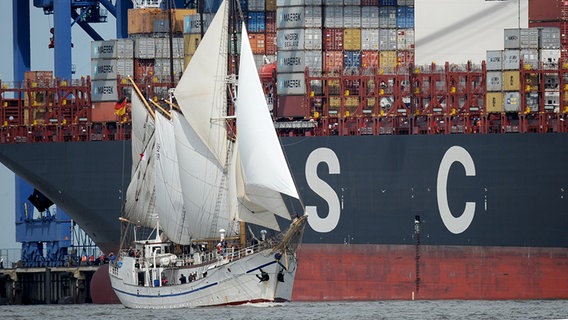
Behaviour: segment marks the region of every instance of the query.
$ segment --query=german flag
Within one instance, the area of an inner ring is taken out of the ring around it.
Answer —
[[[126,97],[122,97],[115,105],[115,115],[119,116],[119,117],[124,115],[126,113],[126,109],[127,101]]]

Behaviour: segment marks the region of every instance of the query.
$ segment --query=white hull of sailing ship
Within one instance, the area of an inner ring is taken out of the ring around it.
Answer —
[[[265,302],[290,301],[297,265],[296,250],[302,238],[307,216],[292,215],[295,207],[303,207],[276,133],[256,67],[244,22],[241,27],[241,50],[238,76],[227,74],[229,39],[228,20],[229,4],[224,0],[173,93],[180,108],[167,110],[156,104],[156,109],[151,108],[137,88],[132,97],[132,179],[128,187],[121,221],[135,227],[132,238],[128,239],[128,232],[123,232],[123,248],[131,246],[132,250],[122,250],[110,267],[111,285],[125,307],[160,309]],[[262,231],[262,241],[253,235],[250,224],[280,232],[266,239],[267,231]],[[287,231],[281,233],[277,216],[287,220],[295,218]],[[234,102],[235,115],[227,115],[229,95]],[[245,248],[247,243],[255,243],[256,247]],[[249,236],[245,231],[245,224],[249,224]],[[138,230],[147,236],[138,235]]]
[[[227,257],[220,258],[216,263],[192,268],[179,268],[168,270],[161,268],[152,269],[142,273],[143,280],[152,286],[139,286],[139,270],[136,265],[141,260],[131,257],[123,257],[120,268],[117,264],[110,266],[111,282],[116,294],[124,306],[130,308],[157,309],[194,307],[265,302],[283,302],[291,300],[293,285],[297,264],[295,257],[291,256],[285,261],[285,256],[277,260],[270,249],[265,249],[231,262]],[[187,276],[197,272],[197,279],[184,284],[177,284],[181,275]],[[163,285],[159,277],[162,272],[169,278],[168,283],[177,283],[172,285]],[[269,276],[262,281],[262,272]],[[152,277],[152,273],[156,278],[155,287]],[[203,278],[203,270],[208,273]]]

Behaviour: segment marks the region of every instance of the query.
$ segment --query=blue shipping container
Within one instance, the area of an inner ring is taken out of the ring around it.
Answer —
[[[350,67],[354,67],[358,68],[361,67],[361,52],[359,51],[345,51],[344,54],[344,66],[345,68]]]
[[[248,32],[257,33],[261,32],[265,32],[265,12],[249,12],[248,15],[247,28]]]
[[[397,8],[397,17],[396,15],[397,23],[397,28],[404,29],[414,28],[414,7],[401,6]]]
[[[379,0],[379,6],[396,6],[397,4],[397,0]]]

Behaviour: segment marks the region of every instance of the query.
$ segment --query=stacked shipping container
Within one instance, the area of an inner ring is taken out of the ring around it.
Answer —
[[[542,111],[541,99],[544,99],[544,110],[553,110],[559,107],[559,94],[558,87],[559,81],[557,72],[560,55],[560,30],[556,28],[517,28],[517,29],[504,29],[504,50],[487,50],[486,112],[490,113],[513,112],[537,112]],[[522,99],[524,99],[527,110],[521,110]],[[537,70],[550,70],[550,74]]]

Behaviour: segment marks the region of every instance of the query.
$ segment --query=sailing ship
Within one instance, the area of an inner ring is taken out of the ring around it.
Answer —
[[[290,301],[298,263],[296,251],[302,240],[307,216],[296,214],[294,209],[303,207],[275,130],[254,62],[246,30],[243,23],[238,76],[227,74],[229,32],[229,0],[224,0],[173,93],[179,108],[152,108],[136,90],[131,99],[133,131],[132,146],[132,178],[127,191],[122,218],[122,249],[109,268],[111,284],[122,304],[129,308],[159,309],[241,304],[245,303]],[[228,115],[228,104],[233,99],[235,108],[234,115]]]

